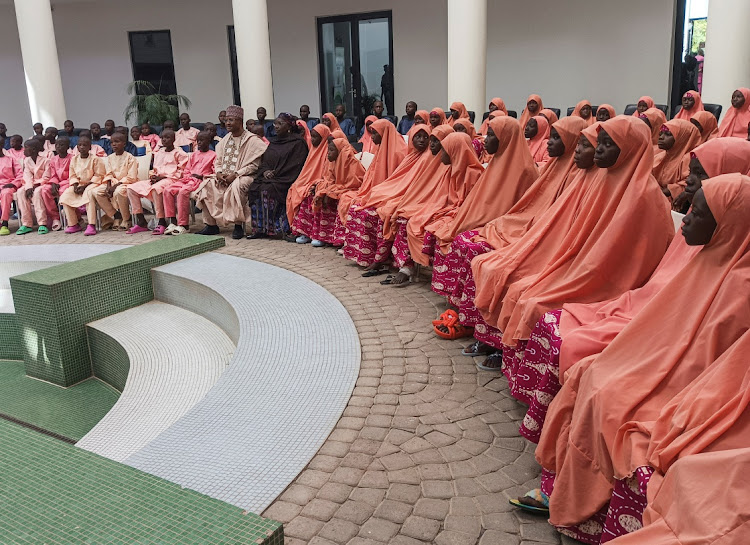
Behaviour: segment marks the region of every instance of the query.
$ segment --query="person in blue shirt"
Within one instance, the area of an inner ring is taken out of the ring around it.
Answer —
[[[402,117],[398,125],[397,129],[400,134],[406,135],[415,123],[415,114],[418,109],[417,103],[413,101],[409,101],[406,105],[405,111],[407,116]]]
[[[334,110],[334,114],[339,124],[342,131],[348,137],[356,135],[356,126],[354,122],[351,118],[345,118],[346,110],[345,106],[342,104],[337,104]]]
[[[216,132],[216,136],[222,138],[228,134],[228,131],[226,127],[226,112],[227,111],[223,110],[219,112],[218,119],[220,123],[219,126],[215,125]],[[212,150],[215,148],[211,148]]]
[[[209,133],[209,150],[215,151],[217,145],[221,140],[222,138],[218,136],[218,128],[214,123],[210,122],[206,122],[204,126],[204,131]]]
[[[91,145],[98,145],[103,148],[107,155],[111,155],[113,151],[111,147],[109,139],[103,138],[102,133],[101,126],[97,123],[93,123],[90,125],[91,139]]]
[[[276,137],[276,134],[274,126],[274,121],[266,119],[267,115],[267,111],[265,107],[260,107],[256,109],[257,123],[262,125],[264,129],[265,137]]]
[[[7,137],[7,128],[5,124],[4,123],[0,123],[0,137],[4,138],[5,143],[4,144],[3,149],[10,149],[10,138]]]
[[[300,115],[300,119],[306,123],[308,127],[311,131],[318,123],[319,125],[319,120],[309,119],[310,111],[310,107],[307,105],[302,105],[299,111]]]
[[[74,135],[74,122],[71,120],[66,120],[63,125],[64,131],[60,132],[60,136],[67,136],[70,142],[70,149],[76,148],[78,141],[78,137]]]
[[[125,151],[129,153],[134,156],[138,156],[139,152],[137,148],[134,143],[129,141],[129,132],[127,127],[123,126],[116,126],[113,130],[113,135],[116,133],[122,134],[126,142],[125,147]]]

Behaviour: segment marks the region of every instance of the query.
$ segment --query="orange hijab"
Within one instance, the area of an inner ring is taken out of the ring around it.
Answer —
[[[479,135],[487,135],[487,129],[489,126],[489,121],[491,118],[493,113],[497,112],[501,112],[505,115],[508,115],[507,108],[503,99],[498,97],[494,97],[496,98],[491,99],[490,104],[494,105],[497,109],[490,112],[487,118],[483,122],[479,131]]]
[[[700,94],[696,91],[692,90],[686,92],[683,97],[690,95],[695,99],[695,104],[690,110],[686,110],[683,108],[675,115],[673,119],[680,119],[684,120],[689,121],[692,116],[701,111],[705,111]]]
[[[395,126],[388,119],[379,119],[370,126],[381,136],[381,143],[377,147],[376,151],[371,163],[366,172],[358,193],[352,192],[342,196],[339,200],[339,212],[342,222],[345,222],[351,204],[358,204],[360,196],[365,196],[374,188],[388,178],[395,171],[406,155],[407,145],[402,136],[397,131]]]
[[[562,388],[551,405],[536,454],[537,459],[543,467],[556,473],[555,492],[550,499],[550,522],[556,525],[576,524],[589,518],[611,498],[613,480],[629,462],[611,457],[617,432],[629,421],[649,422],[656,419],[664,406],[718,359],[750,326],[750,309],[745,298],[737,295],[746,292],[750,276],[750,232],[747,228],[747,216],[750,211],[750,179],[739,174],[726,174],[703,182],[703,192],[718,226],[710,241],[639,313],[599,356],[581,361],[568,372]]]
[[[592,112],[588,119],[585,119],[587,126],[593,125],[596,121],[590,101],[586,100],[580,100],[575,107],[571,115],[581,117],[581,109],[585,106],[589,106]],[[615,117],[611,113],[610,111],[611,117]]]
[[[601,124],[598,131],[605,130],[622,151],[617,162],[603,173],[598,191],[589,192],[581,203],[581,213],[571,225],[567,235],[560,243],[558,252],[534,268],[538,273],[527,287],[524,282],[509,287],[498,316],[497,301],[493,301],[496,286],[480,285],[481,281],[474,270],[477,286],[477,307],[488,322],[503,332],[503,343],[511,345],[528,338],[537,321],[545,312],[559,308],[566,302],[592,302],[610,299],[641,285],[649,278],[660,261],[674,235],[674,228],[669,208],[650,172],[653,161],[648,128],[637,118],[619,116]]]
[[[337,138],[333,140],[334,144],[339,151],[339,157],[331,164],[323,183],[318,185],[316,189],[316,196],[328,196],[329,198],[338,200],[344,195],[349,192],[355,193],[362,183],[365,174],[365,170],[361,163],[355,156],[355,151],[346,139]]]
[[[369,131],[368,122],[371,124],[378,119],[375,115],[370,115],[365,118],[365,129],[362,136],[358,142],[363,144],[362,151],[365,152],[372,153],[374,154],[377,148],[372,139],[371,135]]]
[[[476,185],[458,209],[455,217],[443,222],[437,222],[428,226],[427,230],[433,232],[439,240],[442,253],[447,253],[454,238],[460,233],[484,226],[487,222],[504,214],[513,206],[536,179],[537,175],[533,162],[529,160],[526,144],[518,121],[508,116],[497,116],[490,121],[490,127],[500,142],[497,153],[493,155],[485,171],[480,177]]]
[[[327,140],[330,133],[328,127],[322,124],[318,124],[313,129],[321,138],[321,142],[317,147],[311,146],[304,165],[297,179],[290,187],[287,197],[287,216],[291,225],[304,199],[309,195],[311,187],[322,179],[330,166],[327,157],[328,144]]]
[[[719,130],[719,137],[733,137],[747,139],[748,133],[748,124],[750,124],[750,89],[746,88],[737,89],[744,95],[745,101],[742,107],[738,109],[732,106],[728,109],[721,123]]]
[[[659,154],[658,141],[662,126],[666,123],[666,116],[659,108],[650,108],[639,116],[635,116],[649,121],[647,126],[650,126],[651,136],[655,154]]]
[[[377,209],[378,214],[384,224],[384,235],[386,239],[392,240],[396,233],[396,223],[398,216],[408,219],[423,207],[428,206],[435,197],[445,190],[450,174],[450,167],[441,163],[439,151],[437,155],[430,153],[430,158],[426,159],[426,164],[424,168],[415,178],[401,199],[389,201]],[[433,128],[430,134],[441,142],[450,134],[454,133],[454,129],[446,124]]]
[[[425,110],[417,110],[416,114],[415,112],[415,117],[418,117],[423,120],[424,123],[429,125],[430,121],[429,120],[429,112]]]
[[[605,110],[609,113],[610,117],[610,118],[614,118],[617,115],[615,110],[613,106],[608,104],[603,104],[599,106],[598,107],[597,112],[600,110]]]
[[[423,131],[429,136],[431,131],[429,125],[425,124],[412,125],[408,133],[408,153],[402,162],[388,179],[375,187],[366,195],[362,195],[359,201],[358,209],[367,208],[377,208],[390,201],[398,201],[405,193],[414,179],[433,157],[427,148],[422,153],[415,149],[412,142],[413,138],[418,132]]]
[[[688,121],[675,119],[667,122],[662,126],[671,132],[675,140],[675,144],[671,149],[666,151],[662,150],[654,159],[653,175],[661,186],[669,188],[673,198],[682,193],[689,170],[689,154],[700,142],[701,135],[697,127]]]
[[[545,163],[550,159],[547,150],[547,142],[549,138],[550,130],[550,124],[547,119],[547,118],[541,115],[537,115],[532,118],[537,122],[538,128],[537,134],[532,138],[527,141],[531,155],[535,163]],[[525,130],[525,125],[523,127]]]
[[[347,137],[340,128],[338,129],[330,129],[330,136],[334,138],[335,139],[344,139],[348,141]]]
[[[538,109],[536,114],[533,115],[538,115],[544,108],[542,100],[540,96],[535,94],[531,94],[528,98],[525,104],[523,111],[519,120],[520,126],[524,129],[528,121],[532,116],[532,115],[528,110],[526,106],[529,102],[533,100],[538,103]]]
[[[700,144],[706,143],[708,141],[718,137],[719,135],[718,123],[714,115],[707,111],[701,111],[692,116],[691,120],[700,124],[701,128],[701,137]]]
[[[559,120],[559,119],[557,115],[553,110],[546,108],[540,111],[538,115],[542,115],[547,119],[550,124],[553,124]]]
[[[447,121],[445,112],[440,108],[434,108],[434,109],[430,111],[430,115],[434,113],[438,115],[439,119],[438,127],[439,126],[444,124],[448,124],[448,121]],[[433,129],[435,128],[434,126]]]
[[[309,151],[313,148],[311,141],[311,137],[310,130],[305,122],[301,120],[297,120],[296,123],[302,133],[304,139],[307,144]]]
[[[655,107],[655,103],[652,97],[648,96],[643,96],[638,99],[636,105],[642,101],[646,103],[647,104],[649,109]],[[635,117],[639,117],[639,113],[637,109],[636,110],[632,115]]]
[[[449,175],[445,180],[448,184],[438,190],[430,203],[421,209],[418,213],[411,216],[407,225],[408,240],[411,257],[414,261],[423,265],[429,265],[429,257],[422,253],[422,249],[424,241],[425,229],[428,224],[445,215],[454,215],[457,209],[466,199],[485,170],[477,158],[470,138],[467,134],[454,132],[446,136],[442,141],[443,151],[447,153],[451,160]]]
[[[459,112],[458,119],[469,119],[469,115],[467,110],[465,106],[462,102],[453,102],[450,106],[450,110],[454,110]],[[454,119],[452,113],[448,118],[447,122],[451,127],[455,123],[456,119]]]
[[[322,116],[330,121],[330,129],[331,133],[336,130],[341,130],[340,126],[334,114],[330,113],[326,113]]]
[[[456,119],[453,125],[455,131],[455,125],[461,125],[465,129],[465,133],[469,135],[469,136],[472,141],[477,138],[476,130],[474,126],[468,118],[459,118],[457,121]]]
[[[651,300],[701,250],[702,246],[688,246],[679,232],[674,238],[667,252],[649,281],[641,288],[627,292],[615,300],[589,304],[564,304],[559,324],[560,335],[564,340],[560,350],[559,369],[561,377],[576,363],[586,357],[601,353],[614,338]],[[690,154],[697,158],[710,178],[729,173],[738,173],[750,174],[750,142],[737,139],[716,139],[697,148]]]
[[[566,150],[561,157],[552,158],[545,166],[536,180],[520,199],[506,214],[491,221],[485,225],[474,239],[476,241],[484,240],[497,250],[520,239],[540,219],[562,194],[579,172],[574,162],[574,152],[584,124],[580,118],[566,118],[553,124],[562,140]],[[584,132],[595,147],[596,145],[596,134],[591,127]],[[523,161],[534,166],[529,151],[523,155]]]

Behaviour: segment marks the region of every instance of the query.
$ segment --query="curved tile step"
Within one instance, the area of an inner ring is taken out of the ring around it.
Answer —
[[[118,401],[105,417],[85,436],[77,443],[78,447],[121,462],[142,448],[185,414],[206,395],[227,368],[235,349],[234,344],[222,329],[204,318],[182,308],[160,302],[151,302],[88,324],[87,327],[103,333],[118,342],[128,354],[130,366],[126,384]]]
[[[335,297],[314,282],[289,271],[254,261],[217,253],[208,253],[153,269],[154,291],[158,299],[206,316],[237,340],[237,347],[230,366],[207,395],[176,423],[138,452],[126,459],[125,463],[202,493],[254,512],[262,512],[291,482],[307,464],[327,438],[346,406],[359,373],[360,349],[357,332],[346,310]]]

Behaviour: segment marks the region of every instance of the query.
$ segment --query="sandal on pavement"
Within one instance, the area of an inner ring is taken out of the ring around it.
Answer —
[[[452,340],[471,336],[473,332],[473,328],[464,326],[459,323],[458,315],[455,316],[448,319],[441,324],[433,326],[434,332],[443,339]],[[449,330],[445,332],[439,329],[440,326],[444,327]]]
[[[549,497],[542,492],[541,489],[535,489],[528,492],[523,498],[519,499],[510,499],[509,503],[518,508],[528,512],[540,515],[549,515]],[[541,505],[538,506],[523,503],[520,499],[528,499]]]

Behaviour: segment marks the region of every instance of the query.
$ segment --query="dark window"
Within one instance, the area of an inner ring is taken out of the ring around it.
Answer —
[[[227,27],[228,33],[228,40],[230,61],[232,80],[233,100],[234,100],[233,104],[237,105],[241,105],[240,92],[240,88],[237,63],[237,56],[234,26],[231,25]]]
[[[151,83],[161,94],[177,94],[170,30],[160,30],[158,31],[147,31],[129,32],[129,38],[134,80],[146,81]]]

